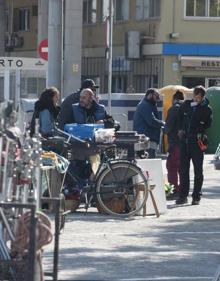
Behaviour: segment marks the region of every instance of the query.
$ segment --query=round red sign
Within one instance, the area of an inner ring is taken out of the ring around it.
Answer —
[[[43,59],[47,61],[48,59],[48,39],[44,39],[44,41],[43,39],[39,45],[38,50],[39,56]]]

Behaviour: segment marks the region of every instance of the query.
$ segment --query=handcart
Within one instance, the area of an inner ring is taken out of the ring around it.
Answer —
[[[96,156],[95,161],[95,165],[96,167],[91,177],[83,181],[72,171],[68,171],[67,174],[72,180],[79,192],[79,206],[82,202],[84,207],[88,212],[88,208],[95,205],[99,211],[112,215],[123,217],[133,216],[140,211],[146,202],[148,193],[148,178],[135,163],[135,157],[134,153],[136,144],[140,141],[140,137],[135,135],[131,141],[129,149],[132,147],[132,152],[129,159],[120,159],[117,153],[119,143],[123,149],[127,149],[128,139],[127,137],[124,141],[123,136],[118,142],[116,138],[114,138],[111,143],[104,142],[102,143],[96,141],[86,140],[82,140],[68,133],[58,130],[59,134],[66,138],[66,141],[69,145],[69,155],[71,160],[86,160],[91,159],[91,156]],[[140,204],[136,204],[138,199]]]

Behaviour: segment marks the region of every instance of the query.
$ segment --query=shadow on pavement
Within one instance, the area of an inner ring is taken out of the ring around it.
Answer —
[[[61,249],[60,254],[60,266],[62,269],[62,276],[65,276],[65,272],[69,272],[66,276],[68,280],[110,280],[138,278],[154,278],[164,276],[177,277],[210,277],[214,275],[216,269],[220,262],[220,230],[219,219],[198,219],[190,221],[167,220],[169,226],[161,224],[155,225],[143,232],[135,234],[123,234],[118,235],[110,234],[106,235],[106,246],[109,242],[114,245],[114,240],[126,241],[126,245],[116,246],[109,249],[101,244],[98,248],[95,242],[93,247],[87,248],[79,245],[76,247],[70,247],[67,249]],[[135,245],[136,238],[141,241],[141,245]],[[117,221],[119,227],[120,229],[120,221]],[[74,239],[77,239],[77,235],[74,235]]]

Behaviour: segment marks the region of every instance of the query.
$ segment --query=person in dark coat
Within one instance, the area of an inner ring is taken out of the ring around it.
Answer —
[[[94,123],[104,124],[107,115],[106,111],[105,106],[100,104],[96,102],[95,96],[92,90],[88,88],[81,90],[79,102],[72,105],[72,117],[73,123],[82,124],[96,124]],[[86,151],[84,147],[82,148],[79,147],[75,153],[74,152],[75,160],[70,161],[69,172],[75,174],[83,181],[95,174],[92,168],[94,164],[94,167],[100,161],[99,156],[96,151],[93,155],[87,156],[88,151]],[[65,180],[65,185],[69,187],[75,184],[72,178],[68,174]],[[86,159],[86,158],[90,159],[90,165]],[[91,169],[90,167],[91,164]]]
[[[73,118],[72,109],[72,105],[78,103],[80,98],[80,94],[82,90],[88,88],[92,90],[95,94],[97,88],[99,88],[92,79],[87,79],[85,80],[84,80],[80,89],[79,89],[75,92],[71,94],[67,97],[64,100],[61,105],[61,109],[60,113],[58,117],[59,128],[62,130],[64,129],[65,124],[69,124],[74,123]]]
[[[149,155],[149,158],[155,158],[156,156],[156,151],[158,147],[158,145],[160,141],[160,132],[165,123],[161,120],[159,118],[159,113],[157,107],[157,102],[159,99],[159,94],[157,90],[153,88],[149,88],[151,89],[148,89],[145,96],[142,100],[138,105],[136,111],[134,115],[134,130],[138,132],[137,133],[146,135],[150,140],[150,145],[148,150],[147,151]]]
[[[189,194],[190,184],[190,178],[189,174],[190,170],[190,161],[192,160],[194,168],[194,187],[192,195],[192,205],[197,205],[200,203],[202,187],[203,183],[203,171],[204,149],[204,144],[206,141],[205,131],[211,126],[212,120],[212,111],[209,105],[209,100],[205,97],[206,91],[203,86],[198,86],[194,88],[192,100],[186,100],[182,105],[179,110],[179,136],[181,141],[180,150],[180,190],[179,197],[176,201],[176,204],[184,204],[188,202],[187,198]]]
[[[180,107],[182,104],[184,100],[184,96],[182,92],[181,91],[177,91],[173,96],[172,105],[169,109],[167,115],[166,121],[165,122],[164,133],[167,134],[168,138],[168,156],[166,164],[167,169],[168,173],[168,182],[172,185],[174,186],[173,194],[169,195],[169,199],[175,199],[179,191],[179,186],[178,181],[180,165],[180,141],[178,135],[178,116]]]
[[[72,105],[72,113],[73,117],[72,118],[74,122],[72,123],[82,124],[86,124],[90,123],[92,124],[99,123],[103,123],[103,125],[107,114],[106,111],[105,106],[96,102],[93,91],[91,89],[87,88],[88,89],[83,89],[80,94],[79,103],[76,103]]]

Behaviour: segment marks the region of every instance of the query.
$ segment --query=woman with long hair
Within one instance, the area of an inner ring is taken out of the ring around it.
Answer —
[[[31,123],[31,135],[32,137],[35,132],[35,120],[39,118],[39,126],[40,132],[43,137],[48,137],[53,135],[55,126],[55,122],[58,116],[59,112],[59,108],[57,105],[59,98],[60,94],[57,88],[53,87],[49,87],[51,88],[46,88],[42,93],[39,99],[35,104],[35,108],[33,116]]]

